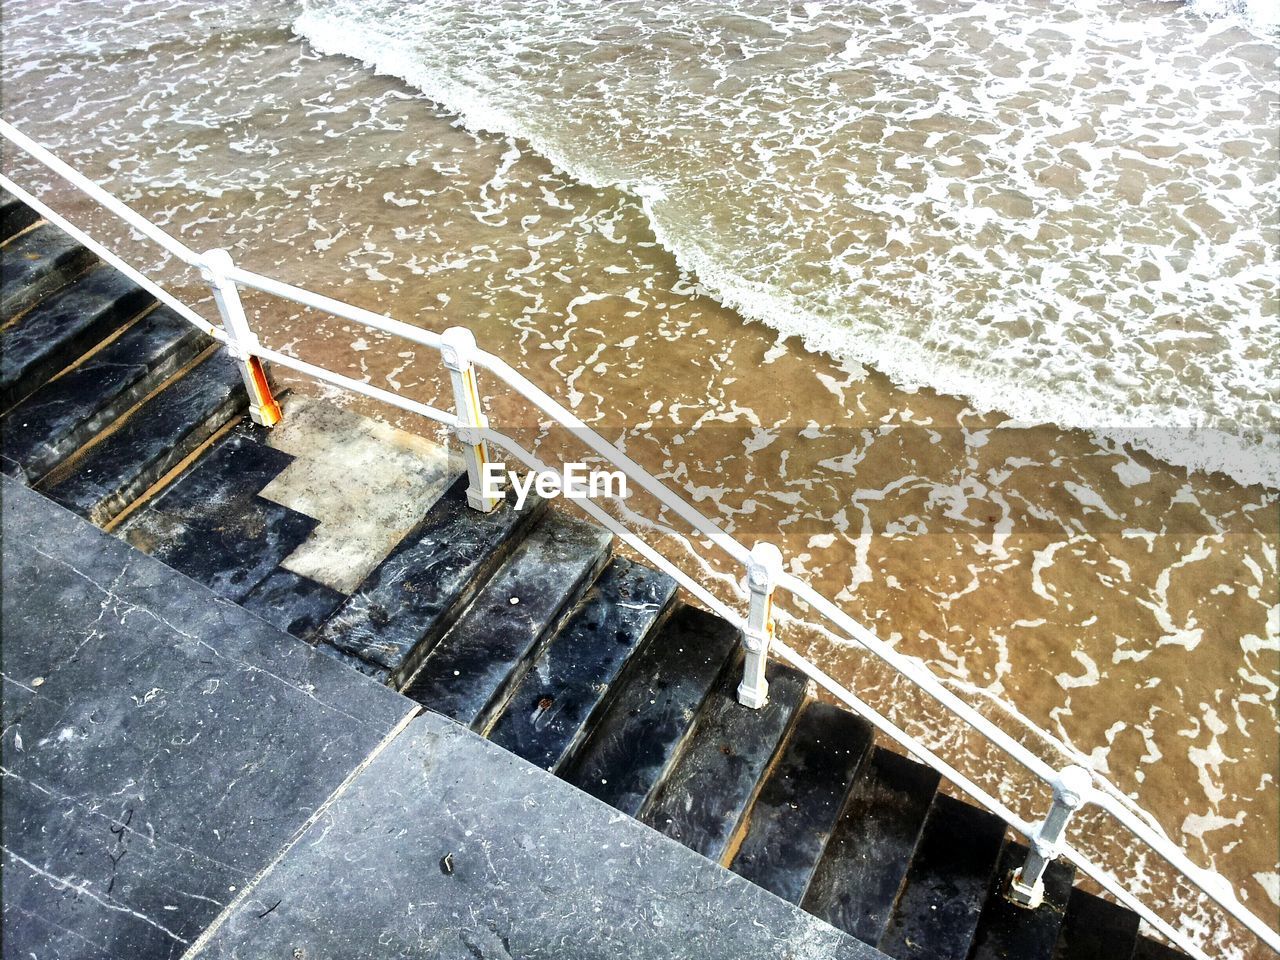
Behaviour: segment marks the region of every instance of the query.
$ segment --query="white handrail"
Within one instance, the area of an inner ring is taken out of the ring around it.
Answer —
[[[1059,773],[941,683],[923,664],[898,653],[802,580],[784,572],[778,584],[825,617],[849,637],[906,678],[1045,783],[1057,786]],[[622,471],[697,532],[743,564],[751,552],[624,453],[500,358],[477,350],[473,360]],[[1175,845],[1118,799],[1120,791],[1092,770],[1093,781],[1110,789],[1094,791],[1087,797],[1275,951],[1280,951],[1280,936],[1247,909],[1217,877],[1195,864]],[[773,641],[777,654],[910,752],[920,758],[1034,844],[1038,830],[919,741],[880,714],[815,665],[781,642]],[[233,266],[222,270],[228,280],[440,351],[441,335]],[[206,258],[167,234],[2,119],[0,134],[145,236],[187,264],[205,269]],[[227,343],[227,332],[217,328],[5,176],[0,178],[1,185],[212,337]],[[458,426],[456,415],[257,344],[255,356],[444,424]],[[712,610],[743,630],[743,618],[596,504],[584,499],[579,506]],[[1207,960],[1200,948],[1130,893],[1117,878],[1098,867],[1066,843],[1060,852],[1157,930],[1198,960]],[[533,470],[546,470],[546,465],[511,439],[490,427],[478,432]]]

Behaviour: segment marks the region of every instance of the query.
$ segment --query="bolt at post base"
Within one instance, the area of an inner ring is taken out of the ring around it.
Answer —
[[[1022,872],[1019,868],[1010,875],[1005,891],[1005,898],[1017,905],[1032,910],[1036,909],[1042,905],[1044,896],[1044,889],[1043,880],[1031,885],[1024,884],[1021,879]]]

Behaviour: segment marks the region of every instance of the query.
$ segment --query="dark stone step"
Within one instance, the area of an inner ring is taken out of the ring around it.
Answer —
[[[792,903],[800,904],[859,769],[871,747],[874,732],[868,723],[848,711],[827,703],[810,701],[802,711],[774,768],[770,771],[751,810],[747,830],[729,868]]]
[[[240,600],[241,605],[279,628],[300,639],[308,640],[345,599],[345,595],[325,585],[285,569],[278,569],[271,572]]]
[[[107,523],[162,476],[189,455],[233,417],[247,408],[247,397],[236,363],[221,349],[145,402],[117,429],[88,450],[66,475],[40,485],[48,496],[101,526]]]
[[[1049,863],[1044,876],[1044,901],[1040,907],[1030,910],[1013,904],[1004,895],[1007,878],[1025,862],[1029,848],[1020,843],[1008,842],[1004,847],[996,872],[995,880],[979,920],[969,956],[971,960],[1052,960],[1072,888],[1075,869],[1067,861],[1059,860]]]
[[[46,299],[0,333],[0,409],[6,409],[27,396],[108,336],[152,302],[151,295],[110,267],[97,264],[60,291]]]
[[[464,474],[454,481],[418,524],[318,632],[316,639],[372,666],[375,673],[397,685],[413,675],[432,648],[545,507],[545,501],[531,497],[524,510],[516,511],[510,501],[486,515],[469,507],[466,500],[467,479]]]
[[[1053,954],[1054,960],[1131,960],[1137,940],[1140,920],[1137,915],[1122,906],[1079,889],[1073,889],[1070,894],[1064,919]]]
[[[929,767],[881,747],[875,747],[867,761],[814,874],[803,904],[806,910],[867,943],[879,942],[912,857],[939,781],[939,775]]]
[[[521,677],[538,645],[557,627],[564,612],[572,606],[607,562],[612,536],[602,528],[559,512],[548,509],[426,657],[418,672],[402,692],[427,708],[482,732]]]
[[[0,197],[4,198],[0,205],[0,243],[4,243],[25,229],[41,219],[39,214],[20,200],[5,193],[0,193]]]
[[[257,496],[293,459],[290,455],[265,445],[264,429],[245,422],[220,439],[168,488],[128,518],[118,533],[129,543],[230,600],[241,601],[311,534],[318,521]]]
[[[676,584],[670,577],[621,557],[614,557],[558,632],[541,651],[517,687],[489,733],[490,740],[544,769],[555,771],[576,746],[590,733],[592,720],[627,662],[645,642],[675,596]]]
[[[995,881],[995,873],[1004,838],[1005,825],[998,817],[962,801],[941,793],[935,796],[897,902],[878,948],[898,960],[966,960],[981,912]]]
[[[769,700],[757,711],[739,704],[735,694],[742,675],[726,672],[700,712],[693,731],[672,770],[638,819],[718,863],[725,854],[769,765],[807,695],[807,678],[789,666],[775,662],[768,664]]]
[[[680,749],[698,711],[723,670],[736,668],[739,632],[722,619],[691,606],[680,605],[657,634],[630,662],[617,682],[620,689],[605,710],[594,731],[564,766],[563,778],[623,812],[635,816],[664,779]]]
[[[1132,958],[1132,960],[1187,960],[1187,956],[1180,951],[1157,941],[1140,935],[1137,940]]]
[[[163,306],[147,314],[107,346],[64,375],[36,390],[7,414],[1,427],[3,469],[9,475],[23,475],[30,481],[38,480],[117,418],[210,343],[206,336]]]
[[[0,323],[6,323],[20,313],[30,308],[86,267],[96,258],[58,228],[50,224],[43,224],[14,239],[0,248]]]

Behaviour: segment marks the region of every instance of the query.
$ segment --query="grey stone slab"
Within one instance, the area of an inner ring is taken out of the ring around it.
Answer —
[[[35,304],[62,285],[96,258],[56,226],[46,223],[38,226],[6,243],[0,250],[0,322],[6,322]]]
[[[110,266],[99,264],[93,266],[63,289],[46,299],[0,333],[0,405],[7,407],[25,397],[101,341],[152,302],[151,295]]]
[[[210,339],[163,306],[139,320],[113,342],[55,380],[41,387],[7,413],[0,429],[3,445],[0,455],[7,473],[15,476],[19,471],[30,480],[38,480],[196,355]]]
[[[40,216],[37,212],[18,199],[5,193],[0,193],[3,199],[0,203],[0,243],[7,241],[11,238],[39,220]]]
[[[742,676],[733,672],[722,674],[719,684],[703,706],[694,729],[672,769],[649,804],[640,812],[640,820],[718,863],[725,854],[755,794],[763,776],[807,694],[807,679],[793,668],[775,661],[767,666],[768,703],[758,710],[741,705],[735,695]]]
[[[546,501],[533,497],[521,512],[508,501],[487,515],[471,509],[466,502],[467,479],[464,473],[431,505],[419,524],[407,535],[317,633],[317,641],[365,661],[402,683],[414,674],[432,648],[488,578],[522,538],[527,527],[541,515]]]
[[[206,586],[227,599],[240,602],[280,564],[313,530],[317,521],[260,497],[259,492],[290,463],[291,457],[264,444],[266,429],[245,420],[209,447],[177,480],[131,515],[118,530],[127,542]]]
[[[873,730],[866,721],[835,705],[811,700],[802,710],[778,760],[771,769],[753,805],[747,830],[733,860],[732,870],[794,903],[801,903],[860,766],[872,743]]]
[[[5,957],[176,957],[250,879],[259,873],[345,780],[410,713],[408,700],[342,666],[6,477],[3,481],[3,671],[6,676],[3,737]]]
[[[537,657],[489,733],[489,739],[521,757],[553,772],[591,732],[593,720],[629,658],[646,642],[667,611],[676,593],[676,582],[668,576],[616,555],[565,623]]]
[[[629,663],[617,682],[618,688],[589,736],[559,772],[570,783],[634,817],[645,807],[672,767],[700,709],[723,672],[736,668],[739,632],[720,617],[683,604],[675,610],[659,632]]]
[[[803,901],[805,909],[868,943],[878,943],[883,933],[917,843],[939,781],[939,775],[929,767],[877,746],[869,757],[823,853]]]
[[[174,467],[249,404],[237,365],[221,348],[149,399],[117,429],[96,444],[74,463],[65,477],[54,474],[39,486],[48,496],[94,522],[105,525],[166,472]]]
[[[242,605],[295,637],[306,640],[345,599],[343,595],[322,584],[288,570],[280,569],[272,572],[239,601]]]
[[[403,689],[405,695],[436,712],[483,731],[528,667],[528,659],[545,637],[555,630],[565,610],[571,607],[604,565],[612,538],[603,528],[549,509],[428,655],[416,676]]]
[[[899,960],[964,960],[968,957],[981,911],[995,880],[997,862],[1004,841],[1005,823],[990,813],[941,792],[935,796],[900,893],[879,947]]]
[[[1074,867],[1068,862],[1059,859],[1048,864],[1044,877],[1044,902],[1033,911],[1014,904],[1004,896],[1006,879],[1025,862],[1030,850],[1022,843],[1008,842],[1004,847],[996,871],[995,879],[980,917],[968,960],[1051,960],[1061,931],[1074,877]]]
[[[614,960],[655,958],[701,960],[878,958],[882,955],[587,796],[442,717],[425,713],[379,755],[190,954],[201,959],[379,958]]]
[[[1131,960],[1139,933],[1140,921],[1136,914],[1117,904],[1077,888],[1070,892],[1063,925],[1055,945],[1053,960]]]

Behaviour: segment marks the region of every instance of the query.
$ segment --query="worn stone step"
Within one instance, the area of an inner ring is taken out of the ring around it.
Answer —
[[[1158,941],[1140,935],[1137,940],[1131,960],[1187,960],[1186,955],[1179,951]]]
[[[279,628],[300,639],[308,640],[345,599],[345,595],[321,583],[286,569],[281,568],[272,571],[240,600],[241,605]]]
[[[1004,894],[1007,878],[1025,862],[1029,849],[1022,843],[1006,842],[996,870],[995,879],[980,917],[969,955],[970,960],[1004,960],[1015,957],[1021,960],[1051,960],[1062,927],[1075,873],[1074,867],[1064,860],[1057,860],[1049,864],[1044,875],[1044,903],[1033,911],[1011,903]]]
[[[741,674],[726,672],[701,709],[694,729],[674,766],[639,818],[654,828],[717,862],[725,855],[770,764],[807,695],[808,679],[787,664],[769,663],[766,673],[769,685],[768,703],[757,711],[739,704],[736,693]]]
[[[463,474],[450,484],[428,511],[421,522],[361,584],[316,635],[316,640],[369,665],[371,674],[398,685],[413,675],[427,654],[545,508],[545,501],[532,497],[523,510],[517,511],[509,500],[487,515],[469,507],[466,500],[467,479]]]
[[[0,333],[0,409],[6,409],[30,394],[145,308],[153,300],[147,292],[110,267],[96,265],[36,306]]]
[[[59,470],[38,487],[50,497],[101,526],[107,523],[247,406],[247,397],[236,365],[224,350],[218,350],[145,402],[121,424],[72,463],[64,476]]]
[[[939,775],[929,767],[877,746],[868,758],[814,874],[803,903],[806,910],[867,943],[878,943],[887,923],[939,781]]]
[[[898,960],[966,960],[982,909],[995,880],[995,873],[1004,838],[1005,825],[998,817],[962,801],[941,793],[935,795],[919,841],[879,948]]]
[[[1079,889],[1072,889],[1053,955],[1054,960],[1131,960],[1138,937],[1140,919],[1133,912],[1117,904]]]
[[[117,418],[209,344],[209,338],[163,306],[148,313],[115,340],[57,379],[45,384],[7,413],[0,436],[0,463],[7,474],[38,480]]]
[[[729,868],[792,903],[800,904],[864,759],[869,752],[874,734],[868,722],[834,705],[811,700],[801,712],[776,764],[768,775],[752,807],[748,826]]]
[[[563,625],[540,652],[492,726],[488,738],[526,760],[554,772],[592,729],[592,722],[629,658],[647,641],[676,594],[676,584],[669,576],[621,557],[614,557]]]
[[[50,224],[42,224],[4,245],[0,252],[0,323],[6,323],[19,314],[30,308],[88,266],[95,258],[91,253],[58,228]]]
[[[16,198],[6,193],[0,193],[3,199],[0,203],[0,243],[6,242],[23,230],[40,220],[40,216],[35,210]]]
[[[265,430],[245,421],[219,440],[163,492],[129,517],[120,527],[119,534],[132,545],[176,569],[229,600],[240,601],[274,571],[311,533],[318,521],[257,496],[294,458],[265,444]]]
[[[612,537],[605,529],[548,509],[425,658],[417,673],[401,691],[427,708],[483,732],[527,668],[532,655],[607,562]]]
[[[739,641],[738,631],[722,619],[691,606],[680,605],[657,634],[630,662],[617,682],[619,688],[592,733],[566,764],[561,775],[569,782],[627,814],[635,816],[658,787],[675,760],[698,711],[723,670],[734,668]]]

